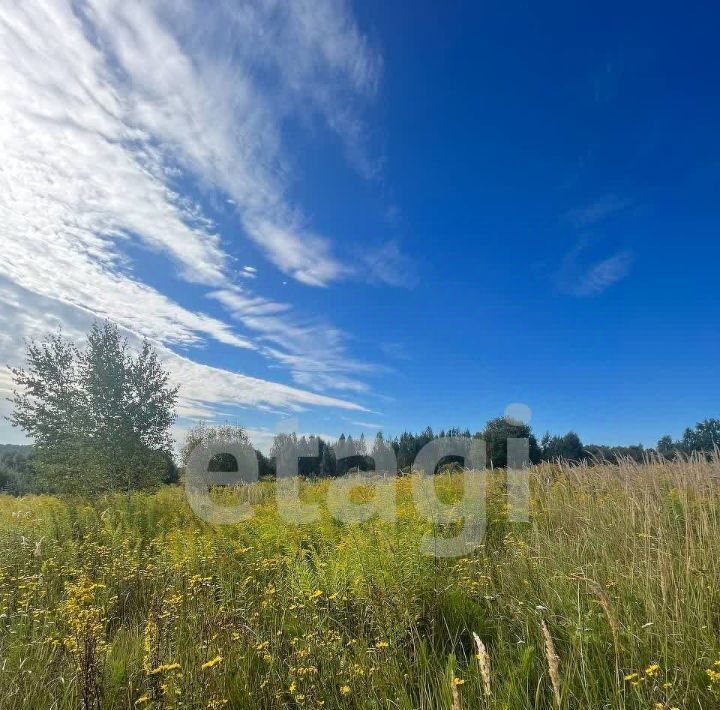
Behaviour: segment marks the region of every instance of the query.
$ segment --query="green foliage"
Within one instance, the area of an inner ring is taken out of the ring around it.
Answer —
[[[185,441],[180,453],[180,459],[183,466],[187,465],[193,451],[199,446],[206,446],[213,442],[221,442],[245,445],[250,444],[246,431],[240,426],[227,424],[212,426],[202,422],[188,431]],[[214,456],[208,467],[208,471],[225,471],[230,472],[236,470],[237,464],[232,455],[225,453]]]
[[[718,629],[720,562],[720,491],[715,483],[720,459],[695,458],[647,465],[599,465],[591,469],[545,464],[530,470],[531,523],[510,523],[506,517],[504,473],[488,473],[488,534],[482,546],[459,558],[435,559],[420,552],[419,539],[433,528],[413,507],[412,475],[376,482],[393,488],[399,506],[393,523],[374,518],[352,526],[332,519],[325,504],[331,480],[299,481],[301,499],[321,506],[319,519],[301,526],[287,521],[277,510],[274,480],[237,488],[236,496],[255,505],[254,516],[240,524],[212,527],[193,516],[179,487],[96,497],[0,496],[0,706],[5,710],[81,707],[84,696],[101,708],[200,708],[370,710],[393,708],[429,710],[552,710],[554,704],[542,623],[547,628],[557,654],[561,709],[645,710],[720,707],[720,640]],[[462,477],[452,474],[437,477],[436,488],[443,499],[457,499],[463,488]],[[486,696],[474,633],[482,640],[486,654],[492,694]]]
[[[716,447],[720,447],[720,420],[716,419],[708,419],[699,423],[693,428],[686,429],[683,438],[683,445],[687,451],[694,451],[708,453],[713,452]]]
[[[680,441],[674,442],[670,436],[662,437],[658,443],[658,452],[667,458],[671,458],[679,453],[683,454],[700,453],[711,455],[720,445],[720,420],[711,418],[697,423],[695,427],[686,429]]]
[[[409,432],[405,432],[393,441],[392,444],[396,454],[398,466],[401,471],[409,470],[413,464],[418,453],[424,446],[435,438],[435,436],[431,427],[427,427],[424,431],[419,434],[413,434]]]
[[[538,443],[532,432],[530,425],[515,421],[507,417],[500,417],[489,421],[481,436],[486,441],[488,465],[504,469],[507,465],[507,440],[511,438],[516,439],[529,439],[529,451],[531,463],[537,463],[541,460],[542,456]]]
[[[35,484],[50,491],[91,493],[107,490],[130,490],[156,484],[173,477],[172,467],[170,428],[175,418],[177,388],[169,385],[169,374],[163,370],[156,353],[148,342],[144,341],[138,354],[132,354],[115,325],[105,323],[91,327],[85,348],[81,350],[60,334],[53,335],[44,343],[30,342],[26,351],[27,369],[11,368],[15,387],[11,422],[34,440],[35,448],[32,465],[36,477]]]
[[[645,449],[642,444],[631,446],[610,446],[589,444],[585,446],[585,451],[589,459],[593,462],[605,462],[616,463],[625,459],[633,461],[637,463],[642,463],[652,452]]]
[[[197,447],[222,442],[229,445],[239,445],[243,447],[251,448],[251,444],[246,431],[242,426],[229,424],[211,425],[202,422],[189,430],[180,453],[181,464],[186,467],[192,453]],[[208,472],[234,472],[238,470],[238,462],[230,452],[215,454],[208,463]],[[254,450],[258,465],[258,473],[259,477],[273,475],[274,471],[266,457],[259,450]]]
[[[273,471],[277,470],[278,462],[292,452],[298,454],[297,471],[302,477],[332,477],[337,475],[337,459],[335,453],[323,439],[312,435],[308,436],[298,436],[294,433],[279,433],[274,438],[270,453],[270,458],[273,463]],[[343,446],[345,439],[342,434],[337,446]]]
[[[586,456],[586,452],[581,441],[579,436],[574,432],[569,432],[563,436],[552,436],[548,433],[543,438],[541,444],[543,460],[552,461],[560,460],[577,462],[583,460]]]
[[[677,450],[671,436],[668,435],[663,437],[658,441],[657,450],[660,455],[667,458],[672,458],[675,454]]]
[[[5,492],[15,494],[30,492],[30,481],[32,474],[31,456],[32,458],[32,447],[25,445],[7,445],[0,445],[0,492]]]

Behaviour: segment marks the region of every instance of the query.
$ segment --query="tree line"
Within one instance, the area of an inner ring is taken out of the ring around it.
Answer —
[[[487,452],[487,466],[494,468],[506,468],[508,463],[507,439],[527,439],[529,443],[529,459],[532,464],[560,461],[579,463],[609,462],[614,463],[627,459],[640,463],[654,457],[673,458],[679,454],[712,453],[716,447],[720,447],[720,420],[708,419],[687,430],[680,441],[674,441],[669,437],[663,437],[656,448],[647,448],[640,444],[629,446],[614,446],[583,443],[578,434],[573,432],[558,436],[547,433],[538,441],[530,426],[504,417],[489,420],[483,430],[473,433],[468,429],[453,428],[435,432],[430,426],[419,433],[406,432],[387,439],[381,431],[369,439],[362,434],[356,437],[342,433],[334,443],[315,435],[278,434],[273,440],[269,458],[257,451],[261,475],[275,475],[278,461],[285,449],[299,452],[298,474],[307,477],[333,477],[342,476],[352,469],[369,470],[379,467],[378,461],[387,460],[387,452],[391,451],[399,471],[410,471],[420,450],[429,443],[439,439],[460,437],[484,440]],[[440,465],[463,464],[462,457],[450,455],[440,461]],[[224,465],[233,466],[228,459]]]
[[[171,428],[175,421],[178,394],[152,345],[144,340],[138,353],[133,353],[115,325],[94,323],[82,349],[58,333],[41,343],[28,343],[25,368],[10,368],[15,387],[10,423],[22,429],[33,442],[32,446],[0,446],[0,490],[18,494],[34,492],[90,494],[109,491],[130,491],[179,481],[179,471],[173,455]],[[561,460],[573,462],[616,461],[629,458],[640,463],[650,456],[674,457],[679,454],[714,451],[720,444],[720,420],[710,418],[685,431],[680,441],[664,436],[654,450],[638,446],[616,447],[583,443],[575,431],[559,436],[546,433],[539,441],[528,424],[501,417],[489,420],[482,431],[454,428],[435,432],[429,427],[419,433],[406,432],[387,439],[381,431],[370,440],[343,434],[332,444],[319,437],[277,434],[268,455],[254,449],[260,476],[275,476],[290,451],[299,474],[308,477],[338,477],[353,469],[372,470],[392,460],[400,471],[409,471],[424,445],[439,439],[484,439],[489,467],[504,468],[508,465],[507,439],[528,439],[530,463]],[[190,430],[180,451],[180,465],[186,465],[195,447],[218,440],[251,447],[246,431],[240,426],[200,424]],[[237,464],[230,454],[219,454],[210,459],[209,470],[234,471]],[[464,459],[451,451],[439,463],[463,465]]]

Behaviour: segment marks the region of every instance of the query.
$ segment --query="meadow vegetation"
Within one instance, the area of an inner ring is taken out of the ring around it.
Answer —
[[[502,471],[489,472],[487,532],[483,546],[460,558],[440,559],[421,554],[419,539],[435,527],[413,509],[410,475],[375,483],[396,488],[398,516],[392,523],[375,518],[357,525],[341,524],[325,510],[314,524],[290,524],[277,511],[274,480],[217,492],[220,499],[251,501],[256,513],[244,523],[212,527],[190,511],[181,486],[166,486],[155,492],[114,493],[96,497],[0,496],[0,708],[148,707],[163,708],[516,708],[710,708],[720,706],[720,461],[717,457],[588,467],[546,464],[531,468],[530,523],[509,523]],[[462,487],[461,474],[438,474],[435,485],[445,501],[458,501]],[[324,503],[328,480],[301,481],[302,499]],[[359,501],[374,494],[370,485],[353,493]]]

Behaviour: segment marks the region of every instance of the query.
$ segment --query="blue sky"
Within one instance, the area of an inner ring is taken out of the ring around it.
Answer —
[[[197,419],[241,422],[264,448],[276,430],[291,428],[328,435],[459,426],[477,430],[513,402],[530,406],[535,432],[576,430],[587,443],[650,444],[707,416],[718,416],[718,208],[720,97],[714,87],[720,58],[714,31],[720,16],[710,7],[498,3],[256,2],[191,3],[50,0],[6,5],[0,13],[0,322],[0,354],[7,363],[21,363],[23,341],[59,326],[79,340],[93,318],[112,318],[132,339],[152,338],[182,389],[178,437]],[[17,441],[19,434],[1,425],[0,439]]]

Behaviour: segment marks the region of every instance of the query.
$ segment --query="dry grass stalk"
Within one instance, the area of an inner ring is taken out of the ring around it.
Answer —
[[[611,601],[607,593],[599,583],[591,579],[585,579],[589,587],[603,610],[609,624],[612,633],[616,659],[619,658],[620,648],[620,643],[619,639],[620,633],[620,628],[618,620],[613,610]]]
[[[490,658],[483,642],[476,633],[473,633],[473,637],[477,652],[477,658],[482,680],[484,693],[486,697],[491,697],[491,691]]]
[[[541,627],[544,640],[545,653],[547,661],[549,673],[553,691],[554,701],[554,705],[557,709],[561,707],[561,698],[559,668],[559,658],[555,650],[554,642],[550,633],[544,620],[541,620]]]

